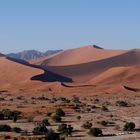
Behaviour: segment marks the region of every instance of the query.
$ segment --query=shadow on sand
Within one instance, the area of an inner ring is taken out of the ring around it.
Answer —
[[[42,74],[36,75],[32,77],[31,76],[31,80],[36,80],[44,82],[58,82],[56,81],[61,82],[73,82],[71,78],[66,77],[55,73],[47,70],[47,68],[44,68],[38,65],[34,65],[29,63],[26,61],[19,59],[8,57],[6,57],[8,60],[13,61],[17,63],[25,65],[31,67],[43,70],[45,72]]]

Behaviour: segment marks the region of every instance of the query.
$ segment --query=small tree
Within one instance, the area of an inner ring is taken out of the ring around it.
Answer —
[[[131,122],[126,122],[126,124],[124,126],[123,130],[126,131],[133,131],[135,127],[135,123]]]
[[[46,118],[42,121],[42,125],[46,126],[50,126],[50,124],[47,118]]]
[[[56,122],[61,122],[62,119],[61,116],[57,115],[53,115],[55,116],[52,116],[52,119]]]
[[[89,130],[89,134],[92,136],[96,136],[95,137],[103,135],[102,134],[102,130],[98,128],[92,128]]]
[[[72,134],[73,130],[73,127],[70,125],[64,124],[62,124],[58,126],[58,131],[63,134],[67,135],[67,136]]]
[[[65,112],[60,108],[57,108],[56,111],[56,115],[61,116],[65,116]]]

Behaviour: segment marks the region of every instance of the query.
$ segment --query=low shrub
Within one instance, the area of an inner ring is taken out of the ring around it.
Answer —
[[[48,130],[45,126],[39,126],[35,127],[33,131],[32,131],[34,135],[40,135],[45,134],[49,131]]]
[[[65,112],[60,108],[57,108],[55,113],[57,114],[55,115],[61,116],[65,116]]]
[[[56,122],[61,122],[62,119],[61,116],[57,115],[53,115],[55,116],[52,116],[52,120]]]
[[[68,136],[69,135],[71,135],[73,131],[73,127],[70,125],[64,124],[62,124],[58,126],[58,132],[59,132]]]
[[[42,125],[46,126],[50,126],[50,124],[47,118],[46,118],[42,120]]]
[[[89,135],[97,137],[102,135],[102,130],[98,128],[91,128],[88,133],[89,133]]]
[[[12,130],[14,132],[19,133],[23,130],[21,128],[17,127],[13,127]]]
[[[131,122],[126,122],[126,124],[124,126],[123,130],[126,131],[133,131],[135,127],[135,123]]]
[[[10,132],[11,131],[11,127],[8,125],[0,125],[0,132],[5,131],[6,132]]]
[[[87,121],[87,122],[82,125],[82,127],[86,129],[90,129],[92,127],[92,123],[91,123]]]
[[[125,101],[116,101],[116,105],[118,106],[127,107],[128,105],[129,104]]]

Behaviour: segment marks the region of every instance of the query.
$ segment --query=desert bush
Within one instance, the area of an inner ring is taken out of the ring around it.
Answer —
[[[106,106],[102,106],[101,110],[107,112],[109,111],[107,107]]]
[[[40,100],[45,100],[43,101],[48,100],[49,100],[47,97],[43,96],[37,98],[39,101]],[[37,99],[36,98],[35,98],[31,98],[33,99]]]
[[[126,131],[130,131],[134,130],[135,126],[135,123],[131,122],[126,122],[126,124],[124,126],[123,130]]]
[[[128,105],[129,104],[125,101],[116,101],[116,105],[118,106],[127,107]]]
[[[11,127],[8,125],[0,125],[0,132],[5,131],[6,132],[10,132],[11,131]]]
[[[61,116],[65,116],[65,112],[60,108],[57,108],[55,113],[57,114],[55,115]]]
[[[68,136],[69,135],[71,135],[73,131],[73,127],[70,125],[64,124],[62,124],[58,126],[58,132],[59,132]]]
[[[77,103],[81,103],[80,99],[77,97],[73,97],[72,102]]]
[[[50,124],[47,118],[46,118],[42,120],[42,125],[46,126],[50,126]]]
[[[95,103],[100,101],[99,100],[97,97],[95,100],[94,98],[94,101]]]
[[[62,97],[59,99],[65,103],[70,103],[70,100],[64,97]]]
[[[92,105],[91,108],[94,109],[98,107],[96,105]]]
[[[87,121],[87,122],[82,125],[82,127],[86,129],[90,129],[92,127],[92,123],[91,123]]]
[[[48,130],[50,131],[46,134],[45,139],[46,140],[60,140],[60,138],[59,134],[54,132],[53,130]]]
[[[108,121],[104,121],[104,120],[99,123],[102,124],[100,125],[107,126],[109,122]]]
[[[86,110],[88,113],[92,110],[90,108],[86,108]]]
[[[45,126],[39,126],[35,127],[33,131],[32,131],[34,135],[40,135],[45,134],[49,131],[48,130]]]
[[[57,115],[53,115],[55,116],[52,116],[52,120],[56,122],[61,122],[62,119],[61,116]]]
[[[77,119],[80,120],[81,118],[81,116],[77,116]]]
[[[21,128],[17,127],[13,127],[12,130],[14,132],[19,133],[23,130]]]
[[[91,128],[88,133],[89,135],[97,137],[97,136],[101,136],[102,134],[102,130],[98,128]]]
[[[22,112],[16,111],[12,111],[9,109],[3,109],[2,112],[4,115],[5,119],[13,120],[17,120],[17,119],[21,113]]]
[[[107,121],[101,121],[100,124],[104,126],[106,126],[110,123]]]

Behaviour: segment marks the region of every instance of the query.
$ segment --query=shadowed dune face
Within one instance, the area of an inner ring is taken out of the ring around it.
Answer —
[[[97,46],[94,46],[90,45],[92,46],[87,46],[79,48],[73,49],[68,50],[64,51],[61,52],[56,55],[47,58],[37,59],[36,61],[32,61],[31,63],[39,65],[48,66],[65,66],[79,64],[86,63],[94,61],[99,61],[97,60],[105,59],[110,57],[119,55],[127,52],[128,51],[120,50],[105,50]]]
[[[22,87],[27,88],[25,87],[31,88],[27,85],[30,85],[31,87],[36,83],[38,82],[38,85],[36,85],[36,89],[39,84],[40,87],[41,83],[43,85],[42,81],[43,82],[57,82],[55,81],[64,82],[72,82],[72,79],[62,76],[59,75],[52,72],[47,71],[39,66],[33,65],[31,65],[27,62],[22,60],[6,57],[0,57],[0,83],[1,87],[5,87],[5,88],[9,87],[13,87],[13,86],[18,89],[20,87]]]
[[[95,77],[109,69],[117,67],[122,67],[120,66],[126,67],[130,66],[139,65],[140,63],[140,50],[133,50],[123,54],[119,55],[109,58],[101,60],[91,62],[87,63],[74,65],[66,66],[48,66],[47,69],[48,70],[58,74],[63,75],[67,77],[71,77],[74,81],[78,81],[83,82],[89,81]]]

